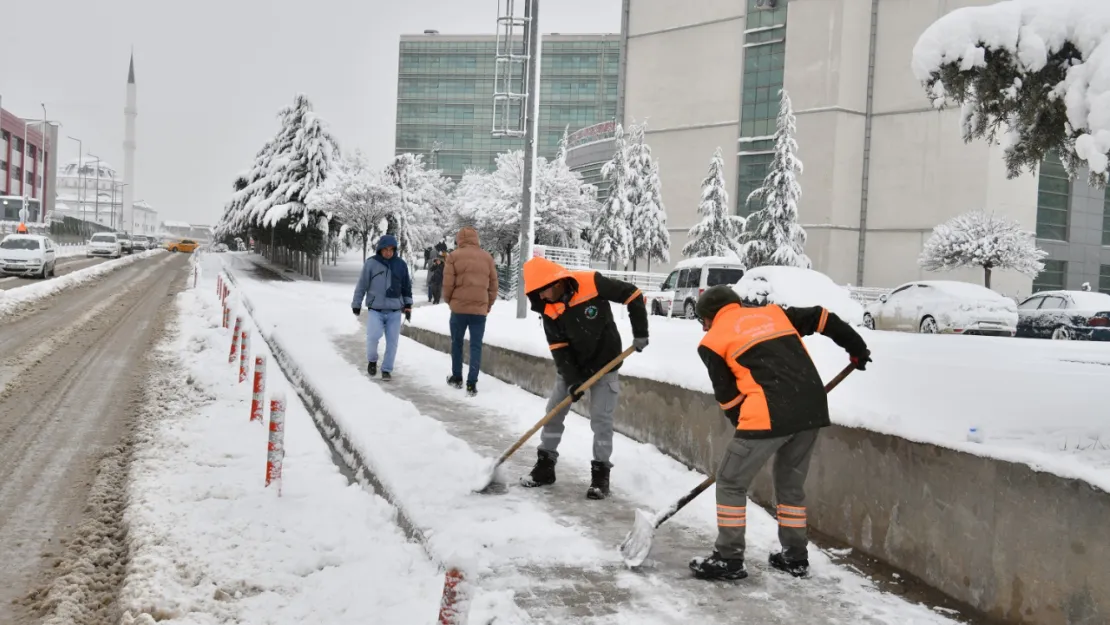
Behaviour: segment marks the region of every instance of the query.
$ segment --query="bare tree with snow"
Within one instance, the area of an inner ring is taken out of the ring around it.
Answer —
[[[689,230],[688,240],[681,251],[685,257],[713,257],[738,256],[740,245],[739,241],[745,222],[744,218],[730,213],[728,198],[723,172],[724,168],[722,150],[718,146],[711,161],[708,176],[702,181],[701,198],[698,210],[703,219]]]
[[[385,225],[388,221],[388,216],[399,207],[399,191],[390,181],[383,179],[382,173],[370,167],[365,156],[358,150],[341,160],[325,181],[308,196],[306,203],[310,210],[333,216],[343,226],[342,235],[349,233],[357,236],[362,243],[363,261],[367,256],[369,242],[385,232]]]
[[[760,199],[762,208],[753,212],[747,219],[741,239],[742,245],[740,255],[742,261],[748,268],[768,265],[797,267],[811,269],[812,263],[804,251],[807,235],[798,222],[798,203],[802,190],[797,179],[804,166],[797,156],[798,147],[795,139],[796,121],[788,93],[784,89],[780,93],[780,102],[773,158],[762,186],[754,190],[746,200],[749,204],[755,199]]]
[[[666,214],[662,199],[658,164],[654,159],[650,146],[645,142],[646,122],[630,127],[627,148],[627,160],[630,174],[628,197],[631,209],[630,224],[632,239],[631,255],[634,271],[639,258],[646,258],[650,267],[650,261],[669,262],[670,238],[666,223]]]
[[[615,130],[613,158],[602,167],[602,175],[612,183],[606,200],[594,216],[590,230],[590,239],[592,256],[597,259],[607,260],[611,267],[624,267],[633,256],[633,235],[630,227],[633,205],[629,198],[633,174],[628,161],[628,138],[622,126],[617,124]]]
[[[920,36],[913,52],[912,69],[937,107],[952,101],[962,106],[963,140],[1002,140],[1009,177],[1017,177],[1024,168],[1034,172],[1049,152],[1057,151],[1069,173],[1089,166],[1091,184],[1105,187],[1110,161],[1110,85],[1105,78],[1110,71],[1110,5],[1104,0],[1014,0],[986,6],[960,8],[941,17]]]
[[[984,271],[984,286],[990,288],[992,271],[1000,269],[1011,270],[1033,277],[1045,269],[1042,260],[1048,253],[1036,247],[1034,233],[1023,230],[1017,222],[980,211],[972,211],[956,217],[934,228],[933,234],[926,242],[919,259],[919,266],[928,271],[946,271],[967,267],[981,267]]]

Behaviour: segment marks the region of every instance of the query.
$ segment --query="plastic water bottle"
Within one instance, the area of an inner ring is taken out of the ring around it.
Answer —
[[[967,436],[967,441],[975,443],[984,443],[985,437],[983,431],[979,428],[974,426],[969,428]]]

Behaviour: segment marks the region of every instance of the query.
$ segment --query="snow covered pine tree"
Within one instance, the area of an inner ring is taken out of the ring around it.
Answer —
[[[769,265],[811,268],[812,263],[804,251],[806,233],[798,223],[798,201],[802,192],[796,176],[802,172],[802,163],[796,155],[798,147],[794,138],[796,123],[790,98],[783,89],[780,93],[780,106],[775,137],[774,156],[762,185],[753,191],[746,200],[749,204],[755,199],[761,200],[762,208],[753,212],[747,219],[743,231],[740,256],[745,266],[750,268]]]
[[[371,168],[362,152],[357,150],[352,154],[339,161],[324,183],[308,195],[307,208],[323,213],[330,213],[348,230],[357,234],[361,241],[363,260],[367,257],[368,243],[385,233],[384,223],[390,212],[398,206],[399,190],[389,181],[383,179],[382,173]]]
[[[615,129],[613,158],[602,167],[602,175],[612,181],[607,200],[595,214],[592,221],[590,233],[593,258],[607,260],[612,268],[623,268],[631,258],[633,249],[632,233],[629,226],[633,209],[629,200],[631,172],[627,158],[627,136],[621,125],[617,124]]]
[[[685,257],[737,256],[739,252],[739,240],[745,221],[743,217],[729,214],[728,203],[728,196],[723,175],[723,163],[722,150],[718,146],[711,161],[708,175],[702,182],[700,203],[697,211],[703,216],[701,221],[689,230],[689,240],[684,246],[682,252]]]
[[[980,6],[957,9],[941,17],[920,36],[913,50],[912,70],[938,108],[951,99],[963,107],[963,140],[986,139],[991,142],[1003,134],[1008,175],[1013,178],[1026,169],[1034,171],[1052,150],[1058,153],[1070,173],[1089,166],[1092,185],[1105,186],[1110,162],[1110,111],[1105,77],[1110,69],[1110,5],[1104,0],[1015,0]]]
[[[1048,253],[1036,247],[1034,233],[1021,230],[1019,223],[979,211],[973,211],[956,217],[934,228],[933,234],[925,244],[918,263],[926,271],[945,271],[966,267],[982,267],[984,271],[984,286],[990,289],[992,269],[1009,269],[1033,277],[1042,271],[1044,267],[1042,260]]]
[[[632,126],[630,132],[630,140],[627,147],[627,161],[630,174],[629,195],[631,212],[630,227],[632,238],[631,258],[636,271],[638,258],[647,258],[649,269],[652,261],[669,262],[670,237],[666,225],[666,214],[662,199],[658,164],[653,158],[650,146],[645,141],[646,123]]]

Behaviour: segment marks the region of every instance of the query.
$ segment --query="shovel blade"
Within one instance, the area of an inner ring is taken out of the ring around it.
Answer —
[[[473,492],[481,494],[502,494],[507,492],[507,487],[502,470],[502,466],[491,460],[476,480]]]
[[[655,516],[638,508],[635,513],[635,518],[633,527],[621,545],[620,549],[621,555],[626,565],[630,568],[641,566],[650,554],[655,526]]]

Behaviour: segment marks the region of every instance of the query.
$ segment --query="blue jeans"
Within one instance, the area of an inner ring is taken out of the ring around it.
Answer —
[[[469,328],[470,336],[470,353],[467,383],[472,384],[477,382],[480,368],[482,352],[482,344],[486,322],[486,316],[482,315],[452,313],[450,319],[452,370],[452,378],[461,379],[462,375],[462,354],[464,335]]]
[[[378,345],[384,333],[386,340],[386,351],[384,360],[381,364],[381,371],[386,372],[392,372],[398,346],[402,315],[402,311],[384,311],[368,310],[366,348],[368,362],[378,362]]]

